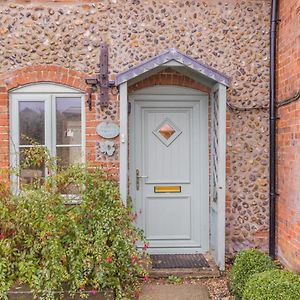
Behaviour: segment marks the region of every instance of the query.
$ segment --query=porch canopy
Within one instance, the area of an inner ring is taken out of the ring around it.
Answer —
[[[128,91],[128,87],[144,79],[161,71],[166,68],[171,68],[180,73],[207,87],[209,91],[209,95],[211,106],[211,128],[210,179],[210,248],[214,255],[217,264],[222,271],[225,265],[225,197],[226,189],[225,185],[226,165],[226,89],[230,84],[230,78],[209,66],[188,56],[175,49],[169,49],[169,50],[123,72],[117,75],[115,83],[120,88],[120,192],[122,200],[126,206],[128,194]]]
[[[194,80],[210,87],[212,87],[215,83],[219,83],[227,87],[230,85],[230,78],[207,65],[192,58],[184,54],[173,48],[162,54],[156,56],[151,59],[129,69],[128,70],[117,75],[115,84],[118,86],[126,82],[130,82],[132,84],[150,76],[166,67],[173,67]]]

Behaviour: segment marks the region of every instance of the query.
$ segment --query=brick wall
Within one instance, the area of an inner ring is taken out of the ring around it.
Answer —
[[[277,216],[278,224],[277,233],[278,245],[278,257],[284,264],[290,268],[300,272],[300,101],[278,108],[278,114],[278,186]],[[279,2],[279,17],[282,21],[279,23],[278,42],[278,63],[277,68],[278,88],[277,92],[279,101],[291,97],[300,89],[300,0],[283,0]]]

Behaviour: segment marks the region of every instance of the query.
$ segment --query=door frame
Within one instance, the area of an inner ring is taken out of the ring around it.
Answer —
[[[208,162],[209,155],[208,151],[209,143],[208,131],[209,127],[208,120],[208,94],[194,89],[184,87],[165,85],[166,86],[160,85],[143,89],[129,95],[129,104],[131,108],[129,116],[129,153],[129,183],[131,183],[129,189],[129,194],[134,201],[138,193],[136,191],[135,180],[136,161],[135,144],[136,140],[135,133],[136,120],[135,103],[137,102],[141,105],[145,105],[145,103],[149,102],[149,107],[155,105],[152,103],[164,101],[168,107],[173,103],[177,102],[179,106],[183,108],[185,107],[184,102],[186,102],[189,109],[195,106],[190,103],[194,103],[199,105],[199,133],[201,140],[199,140],[199,155],[199,163],[203,166],[204,170],[199,171],[199,177],[200,192],[199,196],[202,201],[200,201],[198,216],[199,218],[200,228],[194,229],[199,231],[200,239],[200,247],[191,246],[189,247],[154,247],[148,250],[149,252],[158,253],[206,253],[209,249],[209,167]],[[201,141],[205,139],[206,143]]]

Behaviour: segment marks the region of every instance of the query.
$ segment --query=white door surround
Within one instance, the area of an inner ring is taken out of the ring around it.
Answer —
[[[133,200],[135,209],[138,213],[137,225],[144,230],[145,235],[150,244],[149,253],[203,253],[209,250],[209,225],[208,148],[208,95],[192,89],[173,86],[157,86],[141,90],[128,96],[132,111],[129,115],[129,163],[130,167],[129,177],[130,195]],[[137,169],[142,177],[137,178]],[[164,193],[156,189],[165,189]],[[166,191],[171,188],[176,190]]]
[[[210,236],[207,240],[208,248],[213,254],[216,262],[220,269],[224,271],[225,265],[225,200],[226,188],[225,184],[226,168],[226,87],[230,86],[230,81],[229,77],[198,61],[182,53],[175,49],[170,49],[164,53],[153,58],[120,74],[116,78],[116,84],[119,86],[120,112],[120,192],[122,201],[126,205],[129,193],[128,186],[129,173],[128,170],[128,130],[129,126],[128,121],[128,86],[136,83],[158,72],[166,67],[170,67],[201,84],[208,87],[211,91],[209,96],[211,104],[211,134],[210,168],[211,172],[210,185],[209,232]]]

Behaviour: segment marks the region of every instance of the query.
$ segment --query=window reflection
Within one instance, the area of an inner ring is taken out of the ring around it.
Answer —
[[[36,142],[43,145],[45,141],[45,121],[44,106],[44,102],[40,101],[19,101],[19,120],[20,144],[23,145],[30,144],[29,138]]]
[[[57,153],[58,165],[63,168],[75,163],[80,163],[82,159],[82,149],[81,147],[73,146],[66,146],[64,147],[57,147]],[[69,183],[68,185],[63,187],[60,191],[63,194],[75,195],[79,193],[79,189],[78,185],[73,183]]]
[[[67,166],[71,164],[77,163],[81,163],[82,157],[82,148],[80,147],[57,147],[57,152],[58,164],[61,166]]]
[[[175,128],[174,130],[169,124],[164,124],[159,130],[159,132],[164,138],[168,140],[175,132]]]
[[[24,163],[26,159],[27,153],[28,148],[21,148],[20,151],[20,168],[21,166],[20,173],[20,183],[21,187],[28,184],[33,185],[33,184],[37,185],[41,185],[45,176],[45,165],[43,162],[38,165],[28,165],[24,166]]]
[[[81,144],[81,98],[69,98],[57,97],[56,100],[56,117],[57,121],[56,128],[56,133],[57,145],[62,145]]]

